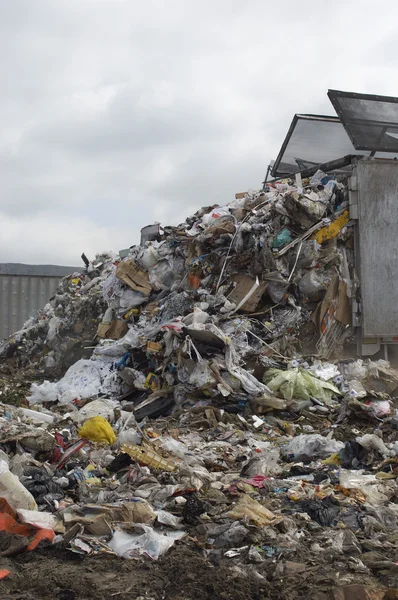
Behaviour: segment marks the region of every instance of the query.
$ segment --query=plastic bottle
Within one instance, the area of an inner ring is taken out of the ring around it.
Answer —
[[[37,506],[33,496],[20,482],[17,476],[10,472],[9,467],[6,461],[0,459],[0,497],[5,498],[11,507],[15,510],[20,509],[33,510],[37,510]]]

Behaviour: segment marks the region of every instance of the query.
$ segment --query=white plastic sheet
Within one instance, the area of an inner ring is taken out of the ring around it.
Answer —
[[[137,558],[143,555],[146,555],[155,560],[167,552],[168,549],[174,544],[176,540],[182,539],[185,535],[185,531],[172,531],[163,533],[159,533],[149,526],[141,525],[139,528],[140,533],[130,534],[123,531],[116,531],[108,545],[117,554],[124,558]]]
[[[52,402],[57,401],[61,404],[66,404],[77,398],[86,399],[98,395],[101,387],[101,377],[99,368],[94,361],[81,359],[70,367],[63,378],[55,384],[47,381],[40,385],[33,384],[31,388],[31,394],[28,398],[29,404],[40,404],[44,402]]]

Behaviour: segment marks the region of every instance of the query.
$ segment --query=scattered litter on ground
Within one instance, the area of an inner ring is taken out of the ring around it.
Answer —
[[[288,181],[269,184],[265,190],[241,195],[229,205],[203,208],[178,227],[157,227],[155,236],[145,233],[143,244],[119,255],[104,254],[87,263],[85,271],[65,278],[49,304],[0,347],[0,557],[0,579],[10,599],[17,590],[45,598],[226,598],[300,598],[304,595],[319,600],[384,599],[387,588],[398,588],[397,483],[398,470],[397,413],[398,373],[387,362],[344,358],[343,349],[354,342],[349,305],[359,284],[353,265],[353,236],[348,214],[347,183],[319,173],[297,186]]]

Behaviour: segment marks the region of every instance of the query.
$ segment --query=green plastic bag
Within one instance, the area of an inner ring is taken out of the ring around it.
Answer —
[[[312,397],[324,402],[329,402],[333,395],[342,395],[337,387],[325,381],[318,379],[304,369],[299,368],[295,368],[284,371],[277,369],[269,369],[264,376],[263,381],[269,388],[272,392],[281,394],[285,399],[290,401],[296,399],[310,400]]]
[[[273,240],[271,244],[271,248],[273,249],[277,249],[281,248],[286,245],[292,241],[292,237],[291,232],[288,228],[283,228],[277,235]]]

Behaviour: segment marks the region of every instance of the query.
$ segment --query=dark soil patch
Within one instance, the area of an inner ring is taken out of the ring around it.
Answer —
[[[112,600],[131,600],[140,598],[148,600],[259,600],[268,598],[267,584],[256,582],[242,576],[236,576],[229,566],[214,567],[197,551],[184,547],[172,549],[167,556],[157,562],[125,560],[107,556],[100,556],[93,558],[82,558],[66,550],[57,550],[53,547],[24,555],[12,560],[1,560],[1,567],[9,569],[13,574],[0,583],[0,600]]]

